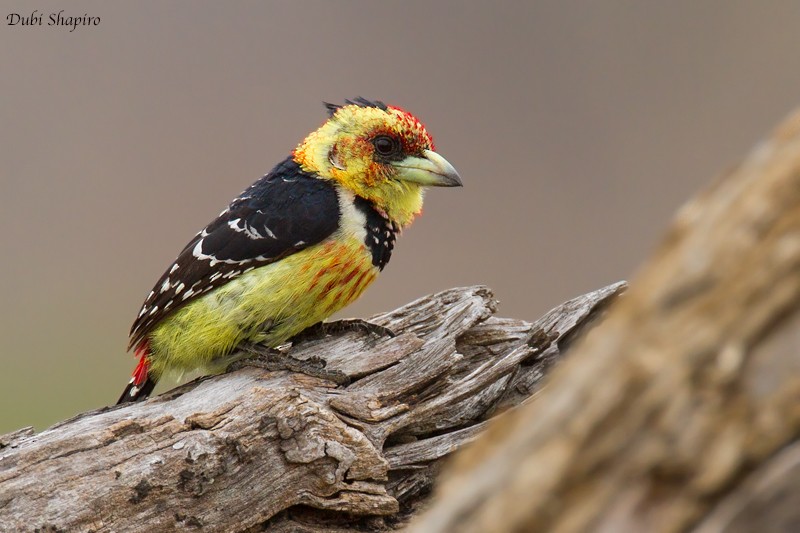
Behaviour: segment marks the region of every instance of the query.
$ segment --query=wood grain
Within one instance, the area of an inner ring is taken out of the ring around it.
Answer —
[[[377,530],[399,528],[427,497],[442,460],[475,438],[489,417],[514,407],[535,392],[543,375],[568,343],[571,332],[598,316],[625,286],[619,283],[573,300],[534,323],[493,317],[497,302],[485,286],[454,289],[419,299],[402,308],[371,319],[400,334],[393,338],[360,333],[348,333],[302,342],[288,352],[299,360],[318,356],[327,361],[326,370],[340,371],[354,380],[346,387],[300,373],[249,368],[192,382],[146,402],[88,412],[35,435],[29,428],[0,438],[0,528],[4,531],[113,531],[117,532],[289,530],[328,531],[352,527]]]
[[[636,532],[685,532],[700,522],[755,469],[800,437],[800,366],[787,364],[797,360],[797,344],[786,344],[768,361],[758,356],[763,347],[791,323],[800,303],[800,113],[795,113],[739,165],[681,208],[659,247],[634,279],[625,297],[609,311],[608,318],[576,346],[569,359],[553,371],[548,388],[534,401],[498,420],[455,460],[450,475],[445,475],[432,507],[413,524],[409,531],[430,533],[459,531]],[[800,531],[800,522],[770,522],[770,516],[746,515],[762,531],[784,531],[770,528],[773,524],[788,523],[786,531]],[[795,479],[793,494],[794,501],[800,501]]]

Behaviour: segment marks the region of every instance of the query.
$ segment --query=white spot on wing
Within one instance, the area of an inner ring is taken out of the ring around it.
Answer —
[[[203,245],[203,239],[200,239],[194,247],[192,251],[192,255],[199,260],[208,260],[211,267],[215,266],[217,263],[234,264],[240,264],[248,262],[250,260],[239,261],[231,259],[219,259],[212,255],[203,253],[202,243]]]
[[[198,259],[206,259],[210,257],[202,253],[202,247],[203,239],[200,239],[196,244],[192,252],[193,256]]]
[[[151,316],[155,314],[158,311],[159,307],[160,306],[154,306],[151,310],[149,314]]]
[[[257,231],[240,218],[238,218],[228,222],[228,226],[235,231],[239,233],[244,233],[248,237],[253,240],[263,239],[261,238],[265,237]],[[268,233],[274,238],[274,234],[267,228]]]
[[[243,232],[251,239],[256,240],[264,238],[264,236],[262,235],[253,228],[247,224],[245,223],[244,222]]]
[[[183,282],[182,282],[178,284],[175,289],[175,293],[178,294],[185,288],[185,286]]]
[[[180,266],[176,263],[174,263],[170,270],[170,274],[174,273],[179,267]]]

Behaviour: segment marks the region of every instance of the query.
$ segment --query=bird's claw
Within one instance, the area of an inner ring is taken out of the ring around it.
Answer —
[[[254,367],[272,371],[287,370],[330,381],[339,385],[346,385],[350,383],[350,378],[342,372],[337,370],[325,370],[326,361],[316,355],[306,360],[297,359],[278,350],[257,344],[248,344],[240,346],[241,350],[252,355],[252,357],[241,359],[232,363],[227,367],[226,373],[248,367]]]
[[[329,322],[319,322],[307,328],[291,339],[294,343],[304,340],[316,339],[320,339],[330,335],[349,332],[361,332],[378,336],[392,338],[396,337],[396,333],[389,328],[361,319],[343,319]]]

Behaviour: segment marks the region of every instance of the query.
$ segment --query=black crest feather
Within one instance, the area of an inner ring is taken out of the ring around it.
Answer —
[[[342,107],[349,105],[355,105],[361,107],[371,107],[380,109],[384,111],[388,110],[387,105],[383,102],[378,100],[372,101],[366,99],[362,97],[357,97],[351,100],[349,99],[345,99],[345,104],[341,105],[324,102],[323,103],[331,117]]]

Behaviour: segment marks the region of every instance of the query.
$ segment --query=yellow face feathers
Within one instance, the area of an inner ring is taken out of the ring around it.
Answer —
[[[442,157],[433,151],[433,141],[420,121],[402,109],[363,100],[343,106],[330,106],[331,118],[317,130],[311,133],[294,151],[294,158],[306,171],[314,173],[324,179],[334,180],[357,195],[371,201],[401,226],[407,226],[421,210],[424,186],[460,186],[461,182],[455,169]]]

